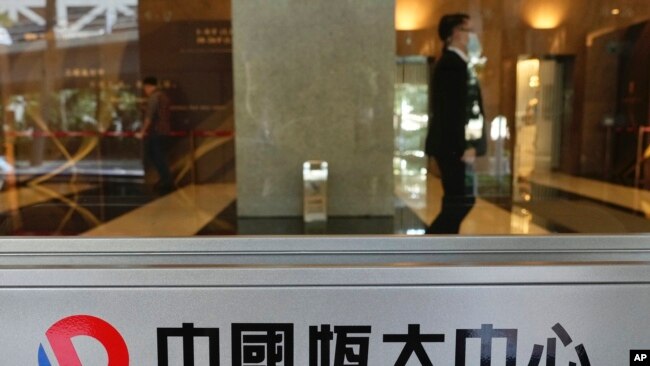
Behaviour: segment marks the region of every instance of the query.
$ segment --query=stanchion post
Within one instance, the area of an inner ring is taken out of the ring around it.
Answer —
[[[192,184],[195,185],[197,184],[196,167],[196,161],[195,156],[196,152],[195,147],[196,149],[195,138],[195,132],[196,131],[192,130],[189,135],[190,135],[190,155],[189,155],[191,167],[191,174]]]
[[[4,182],[9,189],[16,189],[17,181],[15,169],[16,165],[15,148],[15,138],[14,134],[15,126],[15,116],[13,111],[10,111],[5,108],[4,114],[5,128],[4,127],[5,137],[5,147],[4,151],[7,164],[11,167],[10,171],[5,172],[4,177]]]
[[[637,156],[635,166],[635,179],[634,184],[637,189],[640,185],[641,175],[643,160],[644,146],[645,138],[645,134],[648,129],[649,128],[641,126],[639,129],[637,144]]]

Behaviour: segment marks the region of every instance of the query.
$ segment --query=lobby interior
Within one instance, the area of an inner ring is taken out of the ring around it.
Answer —
[[[442,48],[435,30],[443,13],[469,13],[482,43],[484,60],[477,66],[489,131],[488,154],[475,162],[477,203],[461,227],[461,235],[625,234],[650,233],[650,0],[380,0],[314,2],[247,0],[119,0],[36,0],[28,2],[0,2],[0,82],[2,130],[0,137],[0,236],[170,237],[244,235],[422,235],[440,210],[442,191],[440,180],[428,173],[423,146],[426,130],[430,73]],[[177,189],[164,195],[154,188],[156,172],[142,163],[142,141],[135,136],[141,126],[142,78],[154,74],[172,101],[172,144],[167,157]],[[304,223],[304,162],[317,160],[328,162],[327,222]]]

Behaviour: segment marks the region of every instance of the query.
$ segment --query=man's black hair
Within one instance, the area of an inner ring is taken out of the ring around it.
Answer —
[[[158,81],[156,77],[148,76],[150,77],[145,77],[143,80],[143,85],[159,86],[158,85]]]
[[[438,34],[440,39],[446,44],[448,43],[449,39],[453,34],[454,30],[457,26],[462,25],[466,21],[470,19],[469,15],[462,13],[457,13],[453,14],[448,14],[443,16],[440,21],[438,29]]]

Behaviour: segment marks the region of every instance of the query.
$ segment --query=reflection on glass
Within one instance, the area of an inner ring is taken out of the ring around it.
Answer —
[[[426,205],[426,159],[423,149],[423,145],[426,135],[428,120],[428,64],[426,58],[411,58],[398,61],[397,70],[398,79],[395,89],[395,125],[396,147],[394,161],[394,172],[396,179],[396,190],[401,197],[408,200],[410,204],[416,207]]]
[[[487,157],[477,159],[474,168],[478,203],[461,230],[462,234],[650,232],[650,69],[650,0],[499,0],[490,5],[459,1],[398,0],[390,21],[378,17],[379,2],[359,11],[339,11],[358,18],[351,24],[341,21],[339,32],[318,32],[322,20],[296,16],[319,3],[267,4],[278,13],[258,29],[278,28],[276,39],[236,62],[232,46],[263,35],[252,31],[237,34],[237,25],[247,24],[246,11],[234,14],[231,8],[246,4],[228,1],[82,0],[0,0],[0,235],[107,235],[147,226],[150,221],[174,222],[173,213],[185,214],[183,231],[170,226],[165,235],[304,234],[303,217],[239,217],[235,168],[236,110],[250,112],[263,154],[276,157],[277,166],[290,165],[296,142],[312,155],[295,160],[321,159],[319,146],[343,144],[355,153],[336,159],[362,159],[369,172],[363,179],[329,158],[328,193],[335,196],[341,186],[358,186],[357,195],[382,191],[379,164],[368,156],[380,148],[379,127],[394,127],[394,155],[381,158],[391,167],[395,185],[395,214],[384,217],[328,217],[328,225],[317,233],[422,235],[439,210],[442,190],[439,180],[427,173],[428,161],[422,150],[428,124],[430,71],[443,50],[436,31],[441,14],[470,13],[477,36],[472,51],[472,73],[481,81],[485,115],[468,121],[467,138],[476,138],[486,124],[489,140]],[[142,78],[154,75],[171,100],[172,128],[168,160],[177,190],[166,196],[155,190],[157,173],[142,161],[142,142],[136,135],[143,123]],[[257,76],[254,66],[273,60],[287,60],[297,54],[312,55],[304,65]],[[314,127],[289,136],[287,126],[307,120],[337,122],[349,132],[321,133]],[[364,84],[352,93],[332,81],[332,74],[344,69],[363,76]],[[386,43],[352,41],[360,28],[390,29]],[[261,184],[255,199],[268,200],[281,184],[269,177],[259,177]],[[398,56],[380,61],[395,68],[386,74],[368,66],[377,50]],[[301,165],[292,166],[291,197],[302,197]],[[339,103],[318,103],[317,113],[300,108],[319,96],[339,97]],[[237,104],[236,90],[264,101]],[[367,55],[365,63],[345,64],[355,50]],[[291,20],[304,19],[304,28],[281,28]],[[343,100],[362,106],[359,110],[343,108]],[[287,99],[299,102],[295,108],[283,108]],[[236,67],[249,74],[235,81]],[[298,75],[310,75],[309,82],[296,82]],[[281,118],[272,119],[270,111],[281,111]],[[392,111],[393,120],[376,117]],[[254,159],[246,169],[259,170]],[[263,96],[264,89],[273,91],[273,98]],[[371,194],[367,206],[375,204]]]

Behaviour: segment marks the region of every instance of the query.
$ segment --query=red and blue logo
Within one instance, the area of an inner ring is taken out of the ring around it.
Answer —
[[[106,351],[108,356],[108,366],[129,366],[129,355],[127,346],[121,334],[109,323],[99,318],[86,315],[75,315],[63,319],[54,324],[47,330],[46,335],[59,366],[83,366],[80,360],[72,341],[73,338],[81,336],[91,337],[99,341]],[[39,348],[38,355],[39,366],[53,366],[49,360],[42,343]]]

